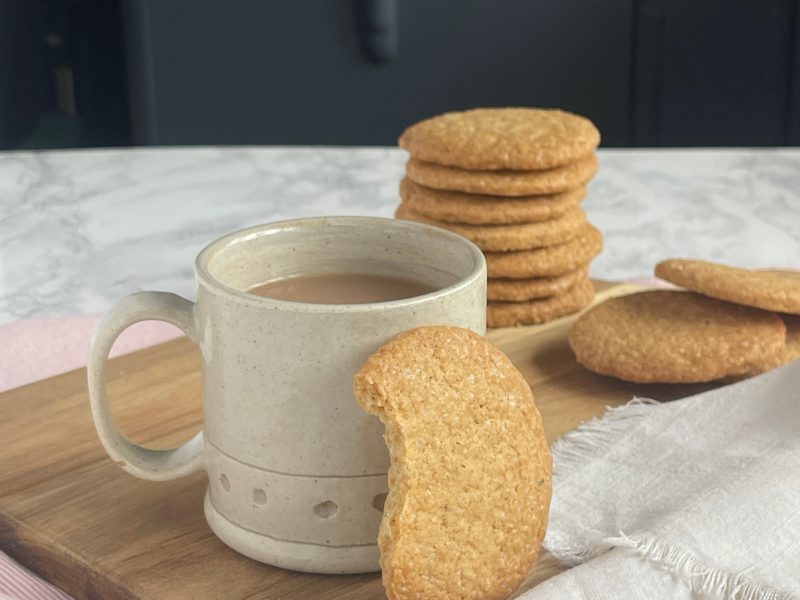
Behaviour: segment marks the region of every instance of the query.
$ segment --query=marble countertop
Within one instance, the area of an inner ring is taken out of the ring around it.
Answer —
[[[406,153],[394,148],[172,148],[0,153],[0,323],[59,315],[103,312],[119,296],[145,289],[171,291],[194,298],[193,258],[203,246],[224,233],[259,223],[297,217],[328,215],[363,215],[390,216],[398,202],[397,187],[403,171]],[[712,150],[600,150],[600,168],[584,204],[590,218],[606,235],[606,251],[591,265],[594,278],[627,279],[651,275],[654,264],[663,258],[681,256],[715,259],[745,266],[800,266],[800,149]]]

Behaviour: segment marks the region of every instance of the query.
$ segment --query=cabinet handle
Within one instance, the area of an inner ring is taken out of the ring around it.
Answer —
[[[397,0],[361,0],[359,12],[359,28],[363,52],[369,60],[380,64],[390,62],[398,56],[398,5]]]

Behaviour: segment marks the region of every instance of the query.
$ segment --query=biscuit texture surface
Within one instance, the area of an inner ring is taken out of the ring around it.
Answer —
[[[572,327],[569,336],[569,343],[579,363],[598,373],[640,383],[677,383],[704,382],[767,370],[785,346],[786,327],[780,317],[774,313],[721,301],[692,292],[662,290],[644,292],[608,299],[583,314]]]
[[[570,209],[578,206],[588,192],[585,187],[561,193],[545,195],[525,196],[514,198],[486,195],[479,195],[433,189],[417,184],[405,176],[400,185],[400,195],[405,205],[417,213],[445,222],[476,224],[506,224],[538,222],[557,218]]]
[[[774,358],[774,360],[763,365],[758,365],[755,370],[751,371],[746,375],[756,375],[781,366],[800,358],[800,316],[788,314],[780,314],[781,317],[786,327],[785,343],[783,348]]]
[[[543,323],[581,310],[590,304],[594,298],[594,287],[588,279],[581,279],[573,286],[561,294],[547,298],[515,302],[487,301],[487,327],[505,327],[517,325]]]
[[[580,228],[574,238],[562,244],[530,250],[510,252],[485,252],[489,278],[499,278],[522,279],[536,277],[550,277],[572,271],[586,264],[603,250],[603,237],[600,231],[588,222]]]
[[[659,263],[655,269],[656,276],[686,288],[714,298],[767,310],[796,314],[800,314],[800,272],[772,270],[751,270],[705,261],[686,259],[671,259]]]
[[[552,220],[533,223],[502,225],[473,225],[442,222],[415,212],[404,203],[396,209],[395,218],[426,223],[450,230],[474,242],[481,250],[492,251],[503,251],[529,249],[563,243],[575,237],[586,222],[586,214],[582,209],[577,207],[569,210],[557,218]]]
[[[479,194],[514,197],[541,194],[552,194],[583,187],[595,175],[597,168],[597,160],[594,154],[574,162],[550,169],[534,171],[513,171],[509,170],[487,171],[477,171],[439,165],[410,158],[406,166],[407,176],[415,182],[430,188],[458,191]]]
[[[354,394],[365,411],[379,416],[385,425],[385,437],[390,454],[389,487],[378,539],[384,588],[389,600],[420,599],[498,599],[507,597],[522,582],[536,558],[545,533],[551,492],[552,462],[541,419],[528,384],[504,354],[473,331],[452,327],[436,326],[416,329],[399,335],[373,354],[354,377]]]
[[[487,300],[518,301],[551,297],[562,293],[575,285],[579,280],[588,278],[588,264],[572,271],[557,276],[522,279],[488,279],[487,284]]]
[[[558,109],[522,108],[482,108],[442,114],[422,121],[406,129],[399,139],[399,144],[414,157],[424,161],[470,169],[508,169],[519,170],[546,169],[574,161],[589,154],[600,144],[600,133],[591,121],[584,117]]]

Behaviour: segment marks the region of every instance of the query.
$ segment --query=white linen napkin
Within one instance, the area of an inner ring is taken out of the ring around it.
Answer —
[[[770,373],[682,400],[662,404],[640,398],[608,411],[602,419],[592,420],[554,444],[554,492],[545,547],[562,560],[578,565],[519,596],[527,600],[586,598],[640,599],[723,598],[780,600],[800,597],[800,360]]]

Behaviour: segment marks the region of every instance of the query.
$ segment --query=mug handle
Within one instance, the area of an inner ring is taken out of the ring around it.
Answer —
[[[181,447],[167,450],[157,450],[145,448],[130,441],[116,427],[106,398],[105,371],[110,350],[117,337],[129,326],[145,320],[158,320],[168,322],[180,328],[196,344],[193,311],[193,303],[177,295],[163,292],[139,292],[123,298],[115,303],[105,315],[98,326],[92,344],[90,359],[87,370],[89,395],[93,420],[100,439],[106,451],[116,464],[132,475],[147,480],[162,481],[174,479],[202,470],[204,440],[202,430]]]

